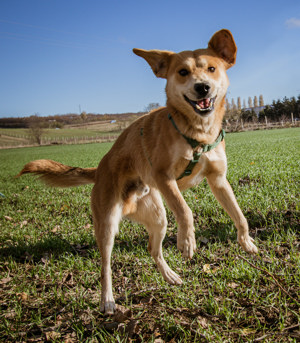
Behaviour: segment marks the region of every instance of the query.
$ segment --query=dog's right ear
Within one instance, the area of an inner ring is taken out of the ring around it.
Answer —
[[[138,49],[134,48],[133,51],[135,54],[145,59],[148,63],[152,69],[155,75],[160,78],[166,78],[171,58],[175,53],[174,52],[155,50],[148,50]]]

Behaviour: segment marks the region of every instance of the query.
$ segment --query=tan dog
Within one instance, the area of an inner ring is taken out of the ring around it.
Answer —
[[[227,88],[229,84],[226,70],[235,64],[237,47],[229,30],[221,30],[214,34],[206,49],[176,53],[165,51],[133,49],[134,53],[144,58],[149,64],[157,77],[166,78],[167,106],[153,111],[137,120],[122,133],[111,149],[103,158],[97,168],[74,168],[49,160],[39,160],[28,163],[19,174],[36,173],[47,183],[53,186],[66,187],[94,183],[91,200],[95,232],[102,259],[101,281],[102,285],[101,310],[107,314],[114,313],[115,305],[113,296],[110,261],[115,236],[118,232],[118,226],[123,215],[146,226],[149,236],[149,250],[165,280],[171,284],[182,284],[181,278],[167,265],[162,253],[162,244],[167,228],[166,214],[161,195],[174,214],[178,224],[177,248],[186,256],[191,259],[196,249],[196,245],[192,213],[182,196],[181,191],[198,184],[202,179],[206,178],[214,195],[233,220],[238,232],[238,240],[244,250],[250,253],[256,253],[257,249],[249,235],[247,222],[240,209],[226,177],[227,166],[223,136],[220,134]]]

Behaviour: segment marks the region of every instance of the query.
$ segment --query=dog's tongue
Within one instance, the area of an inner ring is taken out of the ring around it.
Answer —
[[[203,109],[208,108],[210,105],[210,100],[208,97],[207,99],[203,99],[197,102],[198,106]]]

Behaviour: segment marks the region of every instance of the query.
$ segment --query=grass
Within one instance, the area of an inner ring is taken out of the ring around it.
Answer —
[[[164,243],[164,255],[169,264],[184,280],[183,286],[169,286],[162,278],[147,251],[147,235],[144,228],[124,220],[116,239],[112,260],[114,292],[119,311],[112,317],[104,317],[99,311],[100,289],[100,257],[94,238],[89,201],[91,186],[68,189],[48,189],[32,177],[13,178],[26,162],[34,159],[49,158],[71,165],[85,167],[96,166],[112,143],[0,150],[0,191],[6,198],[0,197],[0,341],[15,342],[201,342],[299,342],[299,284],[299,253],[300,237],[299,232],[300,128],[230,134],[226,136],[228,163],[228,177],[241,207],[250,224],[250,230],[261,252],[256,258],[245,254],[236,243],[236,231],[230,219],[215,200],[205,181],[196,188],[186,191],[184,195],[194,214],[198,250],[191,261],[184,260],[176,248],[176,224],[172,214],[168,212],[169,228]]]
[[[94,130],[86,128],[74,128],[52,129],[45,129],[43,136],[45,140],[46,139],[53,139],[57,138],[62,139],[62,138],[81,137],[95,137],[103,135],[107,135],[110,132],[115,132],[119,133],[121,131],[114,127],[111,127],[111,130]],[[0,129],[0,134],[5,135],[10,135],[16,137],[22,137],[26,136],[26,137],[30,136],[30,129]]]
[[[111,136],[115,137],[119,135],[121,131],[117,124],[106,124],[101,127],[97,127],[95,124],[92,129],[86,128],[74,128],[52,129],[45,129],[45,130],[42,136],[42,144],[49,144],[57,142],[72,143],[86,140],[97,139],[106,139]],[[29,129],[6,129],[0,128],[0,148],[11,147],[24,146],[35,143],[31,133]]]

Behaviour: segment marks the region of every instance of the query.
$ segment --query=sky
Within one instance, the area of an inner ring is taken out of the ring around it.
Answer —
[[[143,111],[149,103],[165,104],[165,80],[156,78],[147,63],[132,52],[132,48],[171,50],[175,52],[205,48],[210,38],[217,31],[225,27],[232,32],[238,48],[237,63],[228,72],[231,83],[227,94],[228,100],[240,98],[248,101],[248,97],[263,95],[266,104],[284,97],[298,96],[300,92],[300,0],[226,0],[203,1],[199,0],[52,0],[0,0],[0,117],[25,116],[36,114],[43,116],[48,115],[85,112],[90,113],[119,113]]]

